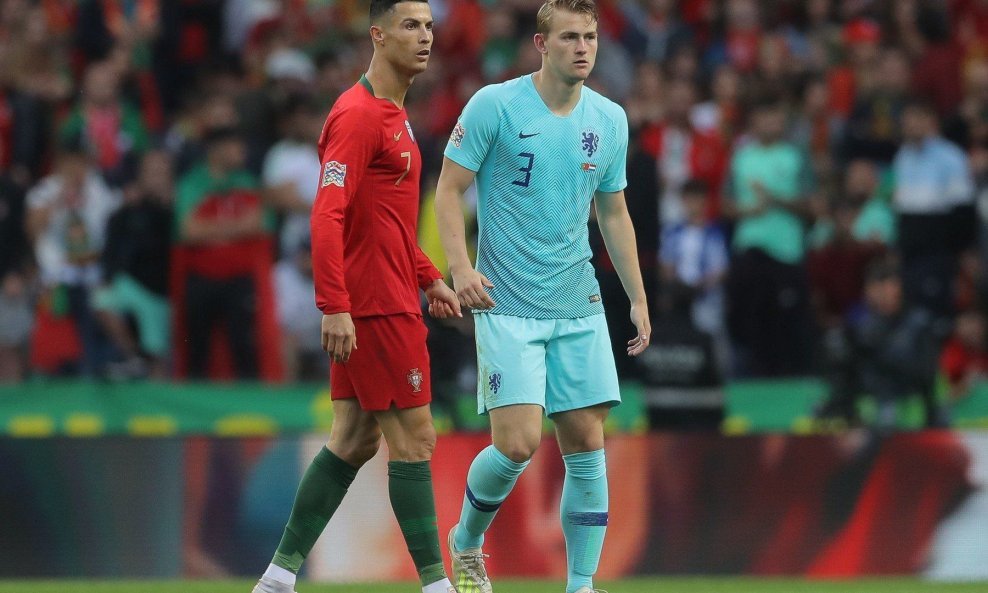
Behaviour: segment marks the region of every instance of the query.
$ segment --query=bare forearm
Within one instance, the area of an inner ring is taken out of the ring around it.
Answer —
[[[599,227],[611,260],[631,303],[645,303],[646,297],[638,256],[635,232],[628,211],[624,210],[613,213],[598,212]]]
[[[435,201],[435,209],[441,242],[451,271],[472,267],[467,249],[465,233],[465,226],[462,208],[462,193],[453,188],[446,188],[441,185],[437,189]]]

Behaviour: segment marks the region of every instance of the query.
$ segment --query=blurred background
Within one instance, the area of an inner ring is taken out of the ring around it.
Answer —
[[[623,354],[632,331],[626,298],[596,230],[590,234],[626,402],[610,418],[612,470],[629,473],[612,485],[616,523],[601,568],[606,576],[683,573],[855,575],[897,573],[949,578],[988,578],[988,496],[988,405],[986,315],[988,236],[988,0],[599,0],[601,44],[590,86],[625,106],[631,129],[627,195],[650,299],[654,344],[637,360]],[[342,0],[0,0],[0,435],[0,576],[222,576],[260,573],[278,540],[301,471],[324,440],[332,414],[312,281],[307,217],[321,170],[315,143],[335,97],[355,83],[371,59],[366,3]],[[419,242],[441,269],[446,269],[431,205],[443,147],[461,109],[478,88],[539,69],[532,39],[538,0],[432,0],[436,40],[428,71],[416,79],[406,104],[424,162]],[[429,320],[436,419],[442,431],[436,473],[441,527],[454,523],[468,461],[484,444],[485,420],[475,414],[476,368],[470,317],[445,324]],[[317,579],[412,578],[375,471],[365,471],[330,529],[344,535],[317,545],[307,573]],[[559,576],[564,556],[555,514],[562,470],[550,438],[492,536],[497,574]],[[395,548],[393,567],[365,564],[382,545]],[[545,549],[545,558],[514,554],[518,541]]]

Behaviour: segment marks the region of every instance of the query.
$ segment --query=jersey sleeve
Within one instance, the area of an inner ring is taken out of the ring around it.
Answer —
[[[606,193],[619,192],[627,187],[627,156],[629,136],[627,116],[622,108],[615,105],[616,147],[611,160],[602,176],[598,191]]]
[[[420,247],[416,246],[416,273],[419,286],[422,290],[427,289],[435,280],[443,278],[443,274],[439,271]]]
[[[313,271],[317,307],[325,314],[348,312],[351,306],[344,275],[343,231],[346,207],[355,194],[365,172],[379,148],[380,138],[377,127],[367,125],[369,115],[359,108],[344,108],[330,114],[320,142],[322,171],[310,221],[312,243]]]
[[[488,86],[477,92],[467,103],[450,136],[444,155],[466,169],[477,172],[480,168],[495,140],[500,120],[500,113],[494,86]]]

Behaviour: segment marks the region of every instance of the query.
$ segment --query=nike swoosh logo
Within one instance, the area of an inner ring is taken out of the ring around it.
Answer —
[[[519,131],[519,139],[524,139],[533,137],[538,135],[541,133],[525,134]]]
[[[400,138],[403,132],[402,133],[401,131],[395,134],[394,135],[394,140],[395,142],[399,141]]]

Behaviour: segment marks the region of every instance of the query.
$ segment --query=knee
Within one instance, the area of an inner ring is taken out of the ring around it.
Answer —
[[[434,427],[430,422],[407,432],[399,443],[389,443],[389,447],[396,449],[392,454],[392,458],[412,462],[431,460],[436,445],[437,435]]]
[[[515,463],[524,463],[531,459],[538,447],[541,439],[528,436],[520,435],[513,437],[504,439],[504,442],[495,442],[495,447],[506,457]]]
[[[330,445],[330,449],[334,451],[337,456],[352,466],[358,468],[365,464],[376,455],[380,447],[381,436],[380,432],[373,432],[356,437],[345,439],[335,442],[331,441]]]

